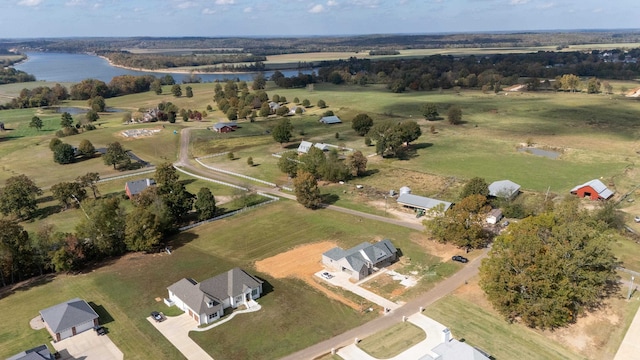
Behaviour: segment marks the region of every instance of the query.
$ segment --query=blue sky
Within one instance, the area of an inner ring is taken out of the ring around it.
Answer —
[[[640,0],[375,0],[101,0],[0,0],[0,38],[21,37],[100,36],[291,36],[323,35],[497,31],[561,29],[585,29],[638,28],[640,24]]]

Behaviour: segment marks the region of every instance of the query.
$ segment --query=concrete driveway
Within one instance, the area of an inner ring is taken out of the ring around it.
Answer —
[[[443,332],[447,327],[426,316],[421,313],[417,313],[408,317],[407,320],[425,331],[426,335],[426,339],[408,349],[396,356],[387,360],[408,360],[419,359],[427,355],[435,359],[439,356],[431,351],[444,341]],[[345,360],[378,360],[362,350],[355,344],[351,344],[339,350],[337,354]]]
[[[380,306],[387,309],[394,310],[402,306],[398,304],[380,296],[353,283],[350,280],[349,274],[342,272],[329,272],[333,277],[330,279],[326,279],[321,276],[322,272],[327,272],[326,269],[314,274],[333,285],[343,288]],[[375,276],[375,274],[370,276]]]
[[[208,354],[196,343],[189,337],[189,332],[198,327],[195,320],[186,313],[175,317],[169,317],[164,321],[159,323],[149,316],[147,319],[164,336],[189,360],[213,360],[213,358]]]
[[[72,337],[56,342],[52,342],[53,347],[58,351],[62,360],[71,359],[108,360],[120,360],[124,359],[123,353],[119,349],[109,338],[108,335],[99,336],[94,330],[88,330]]]

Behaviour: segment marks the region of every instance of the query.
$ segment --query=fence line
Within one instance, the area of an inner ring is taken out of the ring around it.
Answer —
[[[226,155],[229,153],[228,151],[226,152],[219,153],[207,155],[198,157],[203,159],[206,158],[216,157]]]
[[[203,180],[211,182],[230,187],[238,189],[245,191],[248,191],[248,189],[241,186],[213,179],[191,173],[174,165],[174,168],[179,171],[190,176]]]
[[[179,231],[183,231],[191,229],[204,224],[219,220],[250,210],[281,200],[277,197],[273,196],[263,193],[259,192],[256,194],[266,197],[271,200],[262,203],[240,209],[209,219],[196,223],[192,224],[179,228]]]
[[[142,171],[140,172],[132,173],[121,175],[105,178],[101,179],[96,182],[100,183],[109,181],[121,179],[123,178],[136,176],[144,174],[151,173],[155,172],[155,167],[154,169]]]
[[[255,178],[245,175],[218,168],[211,166],[205,164],[199,160],[199,158],[194,159],[201,165],[211,170],[219,172],[226,174],[243,178],[250,180],[268,185],[273,187],[277,187],[278,186],[274,183],[273,183],[263,180]]]

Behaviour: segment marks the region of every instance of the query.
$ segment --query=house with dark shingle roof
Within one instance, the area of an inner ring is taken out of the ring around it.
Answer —
[[[141,180],[130,181],[125,184],[125,191],[130,200],[134,196],[138,195],[147,188],[156,184],[153,179],[146,178]]]
[[[40,345],[40,346],[24,351],[6,359],[7,360],[53,360],[55,359],[46,345]]]
[[[212,129],[216,132],[222,133],[226,133],[234,131],[238,128],[238,126],[236,122],[219,122],[214,125]]]
[[[586,197],[590,198],[591,200],[608,199],[613,196],[614,192],[609,189],[598,179],[594,179],[581,185],[579,185],[570,190],[570,193],[576,195],[581,198]]]
[[[198,283],[192,279],[184,278],[168,287],[169,301],[188,314],[200,325],[212,323],[222,317],[226,308],[236,308],[241,305],[249,306],[249,302],[260,297],[262,293],[262,281],[239,268],[234,268],[226,272]]]
[[[379,242],[372,244],[368,242],[364,242],[354,247],[347,250],[337,247],[329,250],[322,255],[322,263],[327,267],[335,271],[345,272],[350,274],[351,278],[357,281],[362,279],[371,274],[379,268],[389,265],[397,260],[397,250],[388,238]]]
[[[89,306],[87,302],[78,298],[65,302],[40,311],[40,314],[45,326],[56,342],[93,328],[98,325],[98,314]]]

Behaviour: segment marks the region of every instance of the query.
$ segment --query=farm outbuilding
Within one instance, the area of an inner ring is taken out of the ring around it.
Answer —
[[[499,197],[507,199],[511,199],[515,198],[518,194],[521,187],[520,185],[509,180],[502,180],[493,182],[489,186],[489,195],[495,197]]]
[[[336,116],[325,116],[318,120],[322,123],[327,124],[335,124],[342,123],[341,119]]]
[[[609,189],[598,179],[594,179],[581,185],[579,185],[571,189],[570,193],[576,195],[581,198],[587,197],[591,199],[591,200],[608,199],[613,196],[614,192]]]
[[[76,335],[82,332],[92,329],[99,324],[98,321],[99,316],[89,305],[87,302],[79,298],[75,298],[66,302],[58,304],[49,308],[39,311],[45,326],[55,341],[59,341]]]
[[[401,192],[397,200],[397,203],[403,206],[408,207],[414,209],[427,211],[431,210],[435,210],[439,212],[444,213],[451,207],[452,203],[436,199],[415,195],[408,193],[403,193],[401,188]]]

